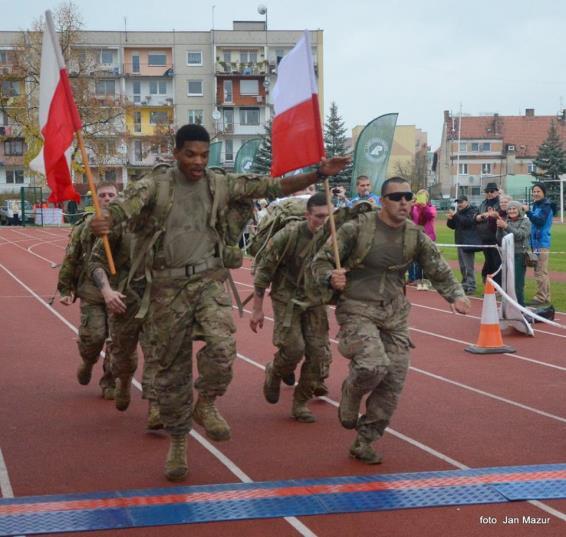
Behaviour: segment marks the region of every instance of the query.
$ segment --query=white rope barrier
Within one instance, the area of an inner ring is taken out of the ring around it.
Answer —
[[[523,306],[522,306],[508,295],[497,282],[495,282],[491,277],[486,278],[490,281],[498,293],[506,300],[518,309],[523,313],[528,316],[539,321],[561,329],[566,329],[566,326],[560,324],[554,321],[545,318],[538,315],[531,310]]]

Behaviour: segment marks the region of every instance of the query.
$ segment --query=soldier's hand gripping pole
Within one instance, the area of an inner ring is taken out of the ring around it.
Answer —
[[[78,143],[81,153],[82,161],[86,172],[89,188],[91,192],[96,216],[99,217],[103,216],[101,210],[91,170],[88,163],[88,156],[85,148],[84,141],[81,130],[77,130],[77,137]],[[107,234],[103,235],[102,238],[104,248],[110,272],[113,275],[117,274]]]
[[[334,209],[331,196],[329,183],[329,179],[327,177],[324,182],[327,202],[328,207],[329,211],[329,222],[330,226],[331,238],[333,249],[335,261],[335,265],[336,269],[341,269],[341,266],[339,253],[337,240],[335,223],[334,216]]]

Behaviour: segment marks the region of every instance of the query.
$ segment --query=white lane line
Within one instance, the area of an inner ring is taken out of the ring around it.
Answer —
[[[0,450],[0,495],[4,498],[14,498],[14,495],[9,476],[6,463],[1,449]]]
[[[55,268],[57,266],[57,262],[54,261],[50,259],[44,257],[32,251],[27,248],[21,246],[15,242],[10,241],[6,241],[9,243],[24,251],[49,263],[51,267],[51,268]],[[35,246],[38,244],[34,245]]]
[[[439,459],[454,467],[464,470],[471,469],[468,466],[438,451],[431,447],[401,433],[389,427],[384,431],[419,449],[426,452],[434,457]],[[566,521],[566,513],[563,513],[543,503],[535,500],[531,500],[526,502],[562,520]],[[237,352],[238,358],[261,370],[265,370],[265,366],[256,362],[252,359]],[[325,396],[319,398],[338,409],[339,403]]]
[[[558,370],[566,372],[566,367],[561,366],[545,362],[530,358],[514,353],[501,353],[508,357],[517,359]],[[414,331],[424,334],[468,346],[472,344],[472,343],[436,333],[411,327],[408,329]],[[236,281],[235,284],[249,287],[253,287],[253,286],[240,282]],[[249,310],[245,309],[243,311],[247,313],[253,313]],[[266,316],[265,318],[271,321],[274,319]],[[335,339],[330,339],[331,342],[338,343]],[[437,309],[426,306],[421,306],[431,309]],[[445,310],[438,309],[440,311],[444,312]],[[466,317],[463,315],[459,315],[457,316]],[[334,307],[330,306],[332,309],[336,309]],[[445,312],[447,313],[453,314],[450,312]]]
[[[194,430],[190,434],[207,449],[239,479],[244,482],[249,483],[255,482],[246,474],[233,462]],[[0,267],[29,292],[35,298],[77,335],[78,329],[47,303],[24,283],[20,280],[11,272],[0,263]],[[316,537],[316,534],[295,517],[284,517],[283,519],[287,522],[300,534],[305,537]],[[142,391],[142,386],[137,380],[133,380],[133,384],[138,390]],[[3,476],[0,468],[0,481]],[[4,462],[2,457],[0,463]],[[8,475],[6,468],[6,476]]]

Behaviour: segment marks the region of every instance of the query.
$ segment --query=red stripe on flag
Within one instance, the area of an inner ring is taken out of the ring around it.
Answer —
[[[324,155],[324,149],[321,128],[318,96],[313,94],[311,99],[289,109],[274,117],[272,127],[272,156],[271,175],[275,177],[280,176],[292,170],[318,163]]]
[[[50,104],[47,121],[42,130],[44,141],[43,152],[47,181],[51,191],[48,201],[56,203],[67,200],[80,201],[80,195],[74,190],[68,165],[65,156],[65,152],[72,143],[75,130],[81,126],[80,118],[73,100],[66,72],[63,68],[60,72],[60,78]]]

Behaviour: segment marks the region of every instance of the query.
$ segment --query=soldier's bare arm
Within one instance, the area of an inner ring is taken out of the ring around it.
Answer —
[[[83,224],[79,224],[72,230],[69,241],[66,248],[65,256],[59,271],[57,288],[61,296],[60,301],[63,305],[71,305],[74,300],[76,292],[76,288],[81,267],[81,258],[82,250],[80,238]]]
[[[96,285],[100,290],[105,302],[107,308],[111,313],[118,314],[122,314],[126,312],[126,304],[122,301],[127,297],[119,292],[112,289],[105,271],[99,267],[94,269],[92,277]]]
[[[319,180],[319,176],[314,171],[306,174],[302,174],[281,179],[281,187],[284,195],[288,195],[300,190],[302,190]],[[319,173],[327,177],[335,175],[344,169],[351,159],[350,157],[342,157],[338,156],[330,159],[325,159],[323,158],[319,166]]]
[[[257,328],[263,328],[264,318],[263,307],[263,303],[265,292],[265,288],[254,287],[254,298],[252,315],[250,319],[250,327],[254,333],[257,333]]]

